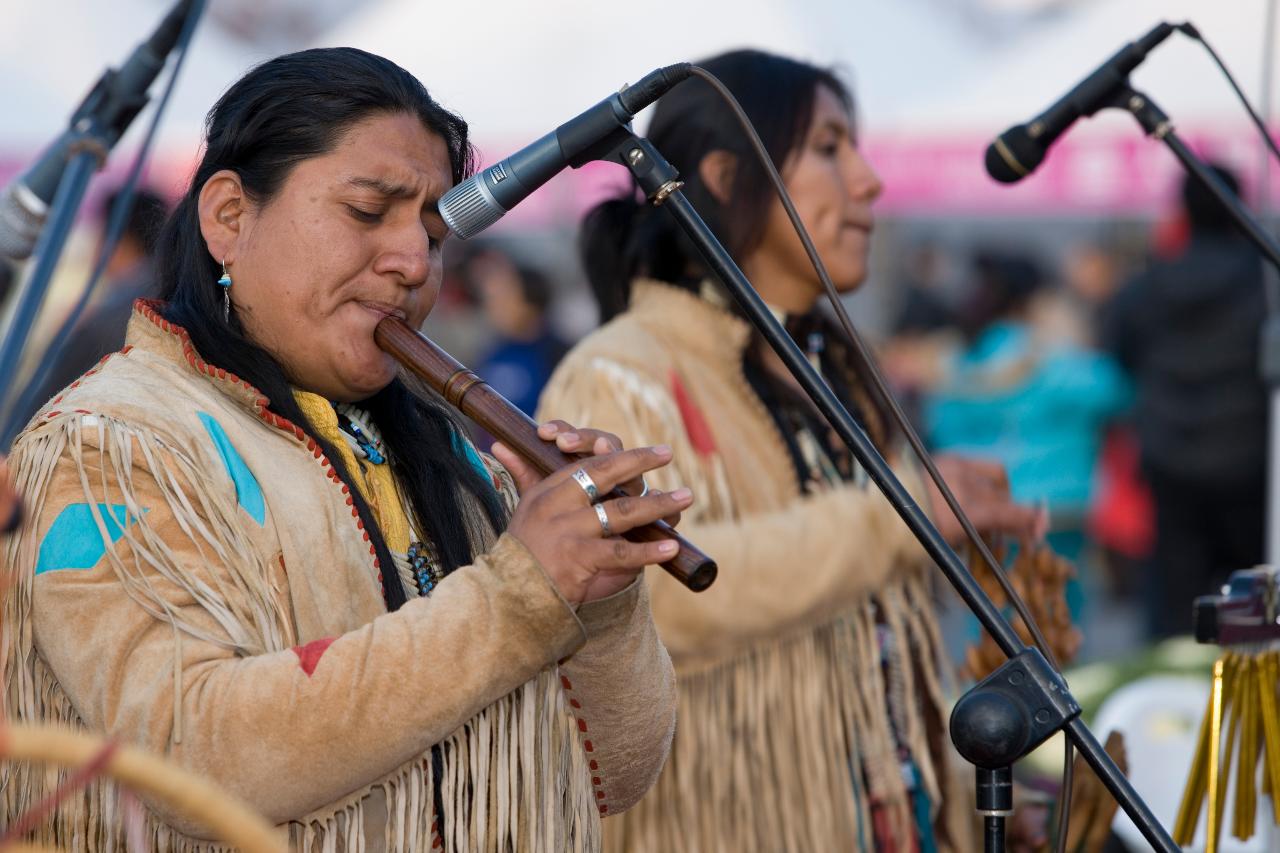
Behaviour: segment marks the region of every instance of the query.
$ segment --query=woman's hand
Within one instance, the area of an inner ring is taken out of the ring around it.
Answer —
[[[624,450],[616,437],[599,431],[576,429],[558,420],[542,426],[538,432],[545,440],[554,440],[565,453],[590,452],[595,455],[561,469],[544,478],[507,447],[497,442],[491,451],[512,475],[522,496],[507,531],[520,540],[539,561],[566,600],[576,604],[604,598],[626,587],[646,565],[668,561],[679,551],[675,541],[633,543],[621,538],[623,532],[666,518],[674,518],[692,503],[692,493],[686,487],[667,494],[653,491],[641,498],[643,473],[665,466],[671,459],[671,449],[665,446]],[[600,502],[608,521],[608,533],[582,486],[572,476],[579,467],[586,472],[603,496],[619,485],[636,495]]]
[[[18,494],[12,483],[5,457],[0,454],[0,533],[9,533],[16,530],[21,520],[21,502]]]
[[[984,534],[999,533],[1025,541],[1037,541],[1043,538],[1047,527],[1047,519],[1042,511],[1013,502],[1005,469],[998,463],[943,454],[935,458],[939,471],[976,529]],[[931,514],[940,532],[949,544],[956,545],[965,541],[964,531],[931,479],[926,476]]]

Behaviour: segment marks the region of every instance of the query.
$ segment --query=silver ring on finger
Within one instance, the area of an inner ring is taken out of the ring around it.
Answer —
[[[647,496],[650,492],[649,486],[642,475],[640,479],[642,486],[642,490],[640,494],[636,496],[641,498]]]
[[[600,498],[598,487],[584,468],[580,467],[572,473],[572,477],[587,495],[589,502],[596,503]]]
[[[604,504],[596,502],[593,506],[601,528],[602,533],[606,538],[612,535],[608,514]]]

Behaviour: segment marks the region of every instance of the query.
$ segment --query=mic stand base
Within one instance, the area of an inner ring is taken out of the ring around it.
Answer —
[[[1007,661],[994,672],[972,688],[957,702],[950,719],[950,736],[960,755],[975,766],[977,785],[977,809],[984,819],[984,849],[989,852],[1005,850],[1005,821],[1013,811],[1012,786],[1012,765],[1070,721],[1079,719],[1080,708],[1070,694],[1063,691],[1061,679],[1037,650],[1029,648]]]
[[[1028,649],[890,468],[879,452],[768,308],[732,258],[676,185],[679,175],[648,140],[631,134],[602,158],[629,168],[647,197],[668,209],[747,317],[773,349],[867,473],[1006,656],[1039,661],[1030,669],[1051,672],[1046,689],[1048,704],[1037,709],[1033,722],[1044,708],[1049,708],[1054,725],[1063,729],[1104,784],[1155,849],[1167,853],[1180,853],[1173,841],[1079,716],[1063,716],[1063,712],[1077,706],[1061,676],[1051,670],[1037,651]]]

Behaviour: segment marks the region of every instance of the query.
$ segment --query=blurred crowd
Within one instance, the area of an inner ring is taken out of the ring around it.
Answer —
[[[1006,467],[1015,499],[1045,507],[1050,519],[1048,544],[1078,567],[1067,596],[1074,618],[1087,627],[1104,613],[1130,619],[1126,637],[1155,640],[1192,631],[1192,599],[1216,591],[1230,573],[1264,561],[1266,398],[1258,367],[1259,334],[1265,310],[1263,273],[1256,251],[1239,236],[1216,201],[1188,182],[1166,218],[1146,228],[1143,246],[1084,239],[1053,253],[1018,241],[964,243],[919,239],[890,267],[890,321],[879,342],[882,364],[930,449],[997,460]],[[495,238],[486,243],[453,245],[448,280],[427,331],[528,413],[566,345],[585,332],[573,309],[575,270],[560,267],[561,258]],[[1238,189],[1236,176],[1219,165],[1219,176]],[[1123,651],[1094,647],[1094,655]]]
[[[1261,261],[1208,192],[1186,181],[1174,216],[1153,230],[1144,256],[1131,261],[1116,246],[1075,244],[1058,260],[1007,247],[980,247],[959,258],[932,242],[919,245],[905,260],[897,289],[901,302],[882,356],[932,447],[989,456],[1006,464],[1015,498],[1044,504],[1051,516],[1049,543],[1077,565],[1079,574],[1067,595],[1074,614],[1087,625],[1089,603],[1107,599],[1127,603],[1141,616],[1150,639],[1191,632],[1193,598],[1216,591],[1231,572],[1264,561],[1266,397],[1259,371],[1259,338],[1266,307]],[[1238,180],[1226,168],[1216,167],[1220,177],[1238,191]]]

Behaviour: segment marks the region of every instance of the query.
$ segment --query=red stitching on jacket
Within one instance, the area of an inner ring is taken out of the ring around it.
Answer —
[[[602,816],[607,813],[608,805],[604,802],[607,798],[597,760],[589,759],[589,767],[593,773],[591,780],[598,803],[599,812]],[[572,697],[568,697],[570,706],[578,712],[574,716],[578,730],[583,735],[588,734],[588,723],[581,714],[582,703]],[[567,692],[573,690],[572,685],[568,678],[561,673],[560,679],[563,690]],[[590,753],[594,751],[594,747],[590,739],[583,740],[583,746],[586,752]]]
[[[99,372],[105,364],[113,355],[126,353],[133,348],[131,344],[124,347],[117,353],[113,352],[103,355],[92,368],[87,371],[49,402],[54,406],[61,402],[65,395],[66,391],[77,387],[87,378]],[[62,412],[50,412],[43,417],[48,418]],[[74,410],[78,413],[87,414],[93,414],[83,410]]]

